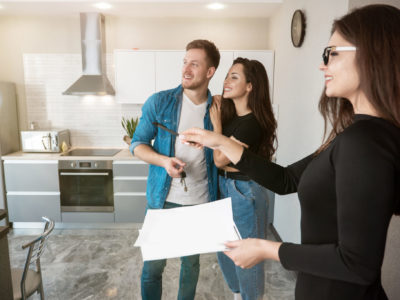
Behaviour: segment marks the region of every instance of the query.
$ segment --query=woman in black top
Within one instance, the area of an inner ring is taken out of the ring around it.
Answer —
[[[211,120],[213,124],[214,131],[228,137],[232,137],[239,141],[251,151],[258,154],[265,159],[270,160],[274,152],[274,146],[276,123],[273,115],[269,92],[269,85],[266,71],[260,61],[239,58],[235,59],[225,79],[222,99],[218,96],[214,97],[214,104],[210,111]],[[214,161],[219,170],[219,198],[231,197],[233,218],[242,238],[265,238],[265,232],[267,209],[266,190],[254,181],[234,167],[228,158],[220,150],[214,150]],[[243,300],[256,300],[263,296],[264,290],[264,265],[263,260],[251,268],[245,269],[235,266],[234,262],[221,251],[217,256],[224,277],[230,289],[236,294],[240,293]]]
[[[298,192],[301,208],[301,244],[281,243],[257,239],[251,239],[227,243],[232,250],[226,253],[237,265],[247,268],[264,259],[280,260],[284,268],[299,271],[296,287],[296,299],[387,299],[381,284],[381,271],[388,225],[393,214],[400,214],[400,10],[386,5],[370,5],[355,10],[334,22],[329,45],[323,52],[323,63],[320,68],[325,73],[326,85],[319,105],[324,118],[331,120],[332,130],[327,139],[315,153],[285,168],[268,162],[229,139],[210,132],[194,129],[184,132],[182,140],[194,141],[202,145],[220,150],[233,162],[238,169],[269,189],[281,194]]]

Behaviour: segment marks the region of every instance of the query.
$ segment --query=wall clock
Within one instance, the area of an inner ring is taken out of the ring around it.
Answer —
[[[291,24],[291,36],[292,42],[295,47],[300,47],[302,44],[304,39],[305,33],[305,25],[306,27],[304,13],[300,10],[296,10],[293,14]]]

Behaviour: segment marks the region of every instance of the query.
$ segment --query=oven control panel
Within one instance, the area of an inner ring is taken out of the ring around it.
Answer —
[[[92,169],[103,169],[101,170],[108,169],[112,169],[112,161],[102,160],[83,160],[60,160],[59,163],[59,169],[67,170],[68,169],[87,169],[85,170]]]

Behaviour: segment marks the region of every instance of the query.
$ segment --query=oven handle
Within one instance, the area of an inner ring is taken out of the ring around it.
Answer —
[[[65,176],[107,176],[110,174],[107,172],[60,172],[60,175]]]

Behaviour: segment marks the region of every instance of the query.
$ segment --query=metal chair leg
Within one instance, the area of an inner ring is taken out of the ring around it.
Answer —
[[[41,281],[39,290],[40,292],[40,298],[41,300],[45,300],[44,293],[43,285],[43,281]]]

